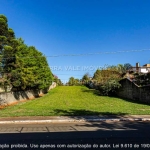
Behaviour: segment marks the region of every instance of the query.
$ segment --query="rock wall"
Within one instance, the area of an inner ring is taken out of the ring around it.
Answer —
[[[4,92],[0,93],[0,105],[3,106],[9,105],[15,103],[16,103],[23,100],[28,100],[36,98],[45,94],[46,92],[47,94],[47,90],[28,90],[30,91],[25,91],[9,92]],[[49,90],[50,90],[56,87],[56,83],[54,81],[50,87],[49,86]]]
[[[137,101],[145,102],[146,103],[150,103],[150,86],[140,87],[135,84],[130,80],[126,78],[126,79],[121,80],[120,82],[122,86],[117,92],[117,95],[120,97],[129,99]]]

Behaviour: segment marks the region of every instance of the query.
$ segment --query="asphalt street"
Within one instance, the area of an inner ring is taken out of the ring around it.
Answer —
[[[59,123],[29,124],[0,124],[0,149],[140,149],[150,149],[150,121],[103,121],[99,122],[69,123]]]

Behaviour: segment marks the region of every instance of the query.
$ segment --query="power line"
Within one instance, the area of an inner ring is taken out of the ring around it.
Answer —
[[[55,74],[56,76],[63,75],[71,75],[73,74]],[[73,75],[75,76],[84,76],[82,75]]]
[[[75,75],[77,74],[72,75],[74,74],[59,74],[55,73],[57,74],[53,73],[55,76],[65,75],[66,76],[83,76],[85,74],[80,75],[82,74],[78,75],[80,74]],[[6,74],[13,73],[11,72],[5,72],[1,71],[0,73]],[[20,71],[15,71],[17,72],[13,72],[16,73],[20,73]]]
[[[80,56],[93,55],[107,54],[111,54],[122,53],[135,52],[141,52],[146,51],[150,51],[150,49],[142,49],[140,50],[133,50],[119,51],[115,51],[109,52],[111,51],[101,52],[88,53],[80,54],[68,54],[56,55],[44,56],[47,57],[55,57],[68,56]]]
[[[82,56],[88,56],[93,55],[108,54],[112,54],[123,53],[138,52],[150,51],[150,49],[143,49],[139,50],[131,50],[117,51],[110,51],[98,52],[90,53],[76,54],[66,54],[52,55],[47,56],[43,55],[45,56],[41,56],[27,57],[18,57],[21,58],[32,58],[47,57],[67,57]],[[5,59],[16,58],[14,57],[4,57],[6,58],[2,58]]]

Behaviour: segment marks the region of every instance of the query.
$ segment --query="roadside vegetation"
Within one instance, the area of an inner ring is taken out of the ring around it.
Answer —
[[[42,97],[36,99],[18,103],[18,104],[13,106],[9,106],[5,108],[0,110],[0,115],[1,117],[16,116],[45,116],[76,115],[109,115],[113,114],[122,115],[134,115],[146,115],[150,114],[150,105],[142,104],[135,102],[135,103],[130,101],[119,98],[106,96],[100,96],[98,91],[94,89],[90,89],[84,86],[59,86],[54,89],[52,89],[49,93]]]

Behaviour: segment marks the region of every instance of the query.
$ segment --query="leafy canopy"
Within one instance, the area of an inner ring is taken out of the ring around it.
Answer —
[[[53,80],[52,72],[51,71],[49,67],[45,56],[40,52],[33,46],[27,46],[22,39],[23,38],[16,38],[13,29],[9,28],[8,29],[7,19],[4,15],[0,15],[0,58],[1,68],[0,66],[1,74],[2,78],[4,79],[2,84],[0,85],[6,86],[8,86],[6,85],[12,86],[12,90],[16,90],[37,89],[44,89],[49,87]]]

